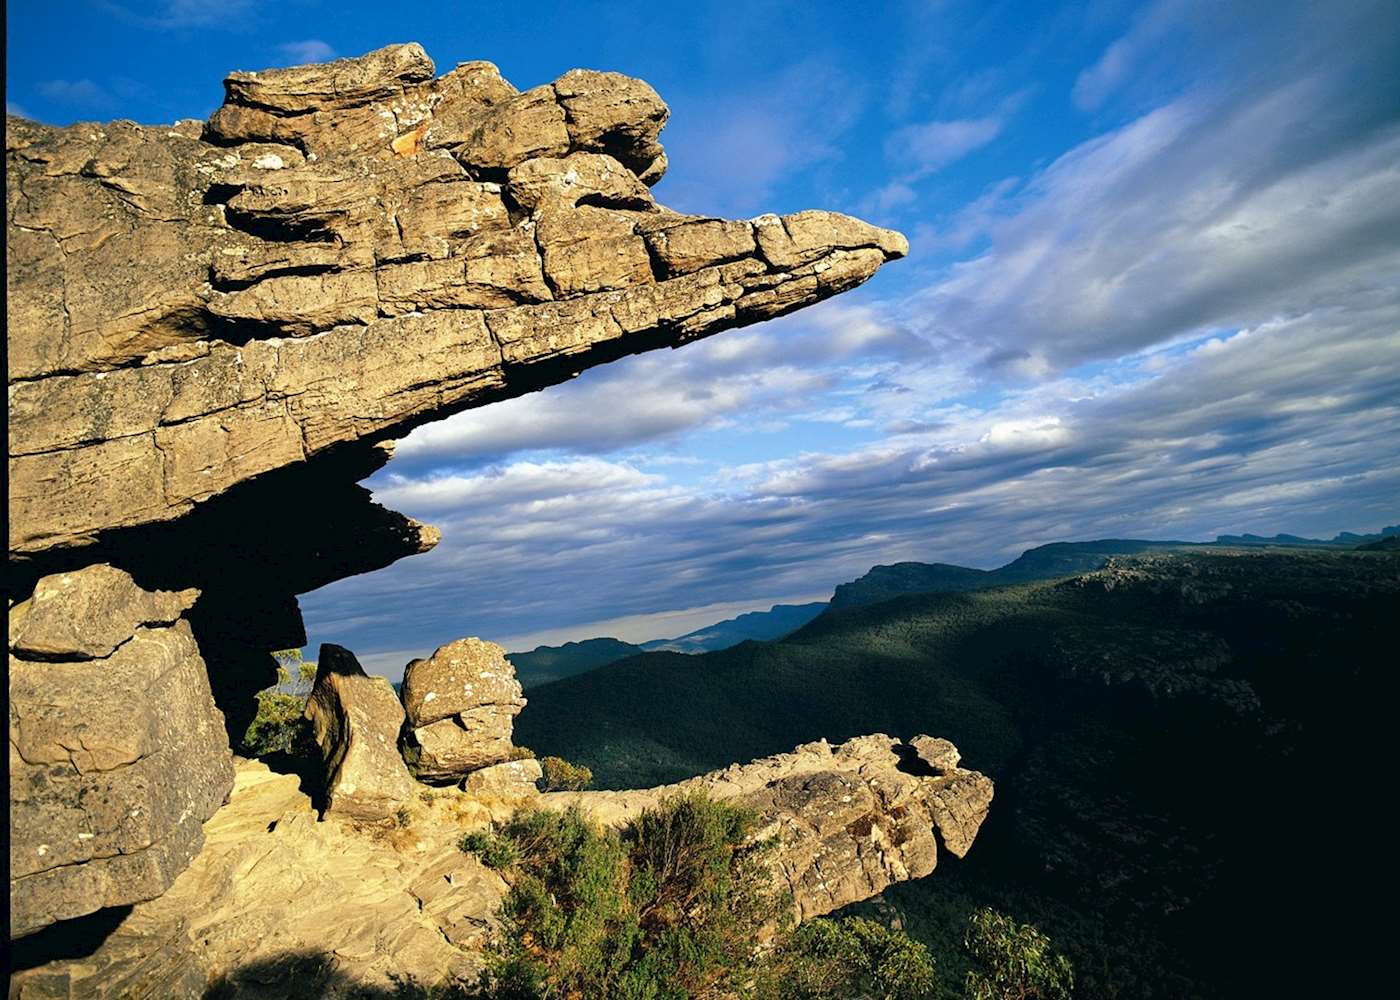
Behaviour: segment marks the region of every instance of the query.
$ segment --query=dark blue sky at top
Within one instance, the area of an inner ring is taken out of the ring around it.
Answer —
[[[608,633],[635,640],[671,634],[778,600],[818,599],[874,563],[916,558],[995,566],[1028,546],[1060,538],[1373,529],[1400,517],[1400,4],[1377,2],[797,3],[382,3],[256,0],[8,4],[8,110],[55,124],[122,117],[152,123],[210,114],[227,72],[353,55],[397,41],[420,41],[443,73],[459,60],[490,59],[522,90],[579,66],[625,72],[651,82],[673,111],[662,137],[672,166],[654,193],[673,209],[734,217],[821,207],[858,215],[909,234],[912,254],[855,292],[783,320],[595,369],[567,385],[421,427],[369,484],[384,503],[444,528],[435,552],[303,597],[311,640],[343,642],[384,672],[465,633],[519,644]]]

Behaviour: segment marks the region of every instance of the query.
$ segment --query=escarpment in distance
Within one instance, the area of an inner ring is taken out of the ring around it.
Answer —
[[[253,927],[223,859],[267,858],[280,819],[247,823],[221,809],[235,784],[229,744],[246,730],[257,691],[276,680],[271,651],[306,643],[296,595],[434,546],[438,531],[376,505],[359,482],[390,459],[394,440],[421,423],[558,383],[593,365],[784,314],[856,286],[908,249],[903,236],[830,211],[732,221],[680,214],[655,202],[650,189],[667,167],[658,137],[669,111],[645,82],[582,69],[521,93],[486,62],[463,63],[440,78],[422,48],[411,43],[328,64],[229,76],[224,105],[205,122],[52,126],[7,119],[8,453],[12,821],[11,904],[19,936],[103,908],[139,904],[112,937],[108,955],[140,954],[154,931],[204,943],[190,898]],[[311,713],[346,825],[399,812],[431,783],[457,782],[465,801],[532,794],[538,766],[514,755],[509,723],[523,703],[512,673],[487,686],[499,649],[469,672],[477,690],[438,710],[370,683],[347,650],[324,654]],[[840,846],[865,873],[841,882],[840,901],[928,871],[948,781],[898,777],[895,752],[883,744],[874,758],[804,750],[802,781],[744,788],[783,815],[855,782],[862,805],[839,830],[817,824],[794,841],[794,888],[812,858]],[[896,843],[863,848],[882,808],[915,817]],[[462,683],[442,650],[416,669],[428,684]],[[991,791],[958,770],[974,833]],[[343,954],[379,954],[394,943],[361,927]],[[28,970],[29,990],[38,995],[67,974]],[[436,901],[438,870],[407,865]],[[409,907],[418,889],[392,884],[384,896]],[[164,969],[140,982],[185,983],[185,971]],[[371,795],[356,783],[368,773],[380,778]],[[195,858],[183,891],[167,892]]]

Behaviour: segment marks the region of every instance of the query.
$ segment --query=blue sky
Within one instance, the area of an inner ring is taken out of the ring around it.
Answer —
[[[818,599],[875,563],[915,558],[994,566],[1045,540],[1111,536],[1199,538],[1245,530],[1328,534],[1400,521],[1400,8],[1393,3],[993,3],[377,4],[244,0],[128,3],[9,3],[9,110],[54,123],[121,117],[153,122],[206,116],[219,104],[224,73],[355,54],[397,41],[421,41],[442,72],[461,60],[489,58],[522,89],[579,66],[621,71],[650,81],[673,110],[663,137],[672,167],[654,193],[674,209],[733,217],[817,207],[845,211],[906,232],[913,252],[856,292],[779,321],[592,370],[570,384],[420,428],[370,484],[384,503],[442,527],[438,550],[303,598],[311,641],[340,641],[386,672],[464,633],[520,645],[607,633],[640,641],[778,601]]]

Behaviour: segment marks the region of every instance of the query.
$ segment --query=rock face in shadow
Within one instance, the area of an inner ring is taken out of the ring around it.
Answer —
[[[781,315],[856,286],[908,248],[902,236],[828,211],[730,221],[678,214],[656,203],[649,190],[667,167],[658,136],[669,112],[650,86],[617,74],[578,70],[521,93],[486,62],[463,63],[440,77],[421,47],[409,43],[329,64],[230,75],[223,105],[207,120],[146,127],[125,121],[58,128],[7,118],[8,598],[40,615],[36,586],[64,574],[80,582],[64,598],[85,624],[67,633],[38,617],[18,631],[14,653],[37,699],[61,670],[94,679],[97,661],[130,666],[103,677],[88,704],[53,695],[44,752],[11,765],[44,802],[50,781],[100,782],[179,750],[196,769],[188,808],[173,809],[171,768],[152,779],[143,832],[108,856],[79,845],[70,877],[29,859],[12,891],[25,928],[158,892],[187,863],[213,791],[227,785],[228,748],[252,719],[255,692],[276,679],[270,651],[306,643],[296,595],[433,547],[438,531],[376,505],[357,483],[389,460],[393,440],[426,421],[558,383],[593,365]],[[94,774],[68,758],[97,703],[159,734],[149,755]],[[133,625],[94,613],[112,601],[108,583],[83,573],[101,565],[126,574],[142,592],[201,593],[181,619]],[[371,702],[351,681],[328,680],[320,720],[341,769],[349,758],[336,710]],[[83,796],[61,830],[107,837],[102,800]],[[136,863],[154,866],[72,894],[38,887]],[[487,730],[509,725],[509,709],[492,704]],[[444,750],[443,774],[471,766]],[[157,703],[156,682],[179,687]]]
[[[603,824],[622,825],[673,796],[699,790],[718,800],[735,802],[757,809],[761,818],[755,837],[777,836],[779,846],[773,857],[774,878],[792,893],[795,919],[808,920],[878,894],[893,883],[928,876],[937,865],[940,847],[957,857],[965,856],[989,810],[994,784],[983,774],[957,767],[959,755],[950,742],[919,736],[908,744],[878,734],[855,738],[834,747],[824,741],[800,746],[793,752],[719,770],[672,785],[636,791],[555,793],[542,796],[546,805],[555,809],[576,803]]]
[[[304,711],[325,762],[326,813],[353,819],[373,821],[390,818],[415,793],[415,785],[397,749],[397,739],[404,722],[404,711],[387,678],[368,676],[352,653],[340,646],[323,644],[318,655],[316,679]]]
[[[126,572],[98,564],[78,572],[41,578],[32,597],[9,610],[10,800],[10,907],[12,934],[23,935],[53,922],[151,898],[165,891],[203,845],[201,825],[224,800],[233,780],[233,763],[223,736],[223,719],[213,703],[204,664],[184,615],[198,593],[146,592]]]
[[[477,770],[506,762],[516,754],[512,740],[513,718],[527,705],[513,669],[502,647],[473,637],[455,641],[437,649],[430,658],[413,660],[406,667],[401,692],[406,714],[402,749],[412,771],[419,780],[432,783],[452,783]]]

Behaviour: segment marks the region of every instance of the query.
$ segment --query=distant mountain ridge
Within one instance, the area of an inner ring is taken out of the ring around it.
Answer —
[[[1055,542],[1026,550],[1017,559],[995,570],[982,570],[941,563],[930,564],[910,562],[876,566],[860,578],[837,586],[829,607],[833,611],[876,604],[906,594],[944,592],[966,592],[1098,570],[1111,556],[1136,555],[1146,552],[1196,547],[1194,543],[1127,539],[1103,539],[1083,542]]]
[[[779,604],[766,611],[749,612],[670,639],[655,639],[638,645],[609,637],[569,642],[559,646],[540,646],[530,651],[507,654],[523,687],[529,688],[601,667],[625,658],[645,652],[672,652],[690,654],[722,650],[748,640],[769,641],[783,637],[805,625],[827,608],[825,601],[799,605]]]
[[[796,605],[778,604],[766,611],[745,613],[672,639],[657,639],[635,644],[609,637],[589,639],[508,654],[525,689],[593,670],[642,653],[667,652],[690,654],[721,651],[745,641],[771,642],[791,634],[826,612],[868,606],[910,594],[969,592],[1084,573],[1100,569],[1109,558],[1157,551],[1209,549],[1213,547],[1278,547],[1386,550],[1400,543],[1400,525],[1383,527],[1379,533],[1340,532],[1331,539],[1314,539],[1290,534],[1262,535],[1219,535],[1214,542],[1131,539],[1108,539],[1050,543],[1031,548],[1003,567],[986,570],[945,563],[904,562],[874,566],[858,579],[837,585],[831,601]]]
[[[746,640],[769,641],[783,637],[811,621],[827,607],[826,601],[799,605],[779,604],[764,612],[751,612],[696,630],[674,639],[653,640],[640,644],[643,651],[668,651],[686,653],[708,652],[726,648]]]
[[[1270,536],[1261,536],[1250,533],[1218,536],[1214,544],[1240,546],[1255,546],[1259,545],[1284,546],[1353,548],[1383,541],[1388,538],[1400,537],[1400,525],[1384,526],[1379,533],[1360,534],[1348,531],[1341,531],[1331,539],[1316,539],[1281,533]]]

